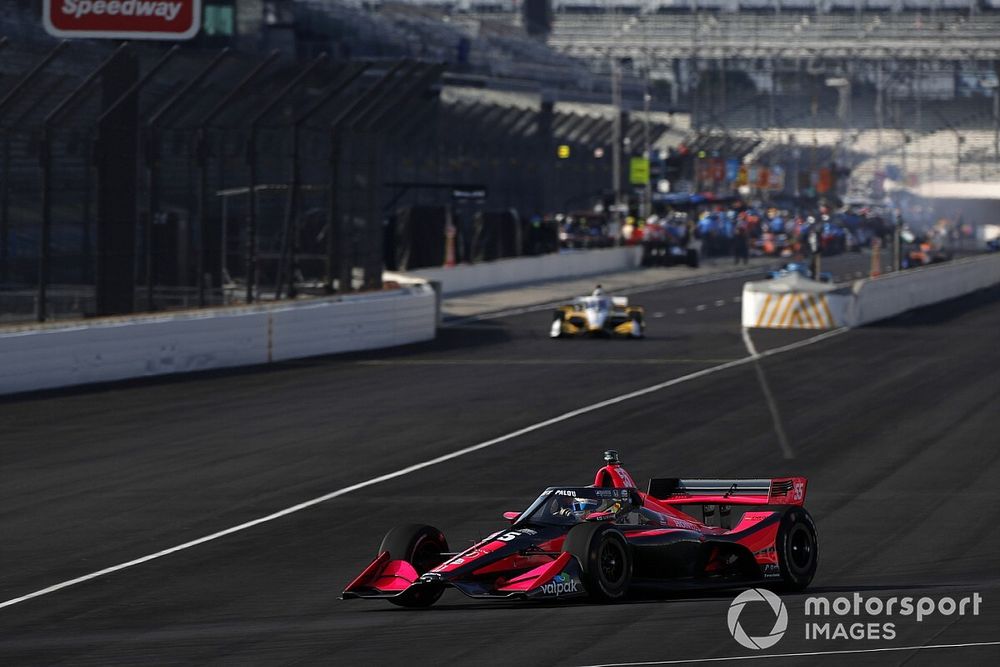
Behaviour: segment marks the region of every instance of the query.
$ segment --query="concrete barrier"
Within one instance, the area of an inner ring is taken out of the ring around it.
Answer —
[[[436,329],[434,292],[428,285],[411,285],[398,290],[282,304],[98,320],[69,325],[57,324],[0,332],[0,394],[5,394],[157,375],[267,363],[275,361],[393,346],[433,339]]]
[[[844,326],[855,327],[894,317],[907,311],[956,298],[1000,283],[1000,253],[963,259],[856,281],[849,287],[828,286],[792,277],[744,284],[742,300],[742,323],[744,327],[826,329]]]
[[[909,310],[956,298],[1000,283],[1000,254],[991,254],[962,259],[858,281],[854,285],[854,297],[847,318],[847,326],[858,326],[893,317]]]
[[[403,275],[418,277],[424,280],[440,282],[444,296],[501,287],[620,271],[636,268],[640,265],[642,254],[641,246],[602,249],[566,251],[549,255],[503,259],[477,264],[414,270]]]

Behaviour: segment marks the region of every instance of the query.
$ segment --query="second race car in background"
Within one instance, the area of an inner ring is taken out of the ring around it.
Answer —
[[[602,294],[598,288],[591,296],[579,297],[569,304],[559,307],[554,313],[550,328],[550,337],[555,338],[586,335],[615,336],[633,338],[643,338],[645,330],[643,307],[629,305],[628,298],[617,296],[613,297]]]
[[[770,271],[767,276],[770,279],[780,278],[794,273],[811,280],[815,280],[812,274],[812,270],[808,264],[803,262],[787,262],[777,269]],[[833,274],[828,272],[820,272],[818,279],[821,282],[833,282]]]

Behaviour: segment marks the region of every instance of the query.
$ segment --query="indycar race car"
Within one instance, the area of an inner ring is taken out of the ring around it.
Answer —
[[[629,306],[627,297],[613,297],[602,294],[596,294],[589,296],[576,298],[571,304],[559,307],[554,313],[550,329],[550,338],[583,335],[622,336],[633,338],[643,338],[645,329],[643,308],[638,306]]]
[[[814,279],[812,270],[808,264],[800,262],[787,262],[777,269],[770,271],[767,277],[770,279],[780,278],[791,274],[796,273],[807,279]],[[826,272],[820,272],[818,280],[821,282],[833,282],[833,277],[832,273]]]
[[[584,598],[611,603],[638,589],[724,588],[759,585],[794,591],[806,589],[817,569],[818,545],[815,523],[803,506],[807,481],[803,476],[762,479],[651,479],[645,492],[639,491],[613,450],[608,452],[592,486],[547,487],[525,511],[503,513],[511,525],[460,551],[451,552],[444,534],[434,527],[414,524],[395,527],[385,536],[374,560],[345,589],[341,598],[380,598],[405,607],[426,607],[436,602],[448,586],[476,599],[545,599]],[[701,520],[681,510],[686,506],[700,506]],[[737,520],[733,508],[745,509]]]

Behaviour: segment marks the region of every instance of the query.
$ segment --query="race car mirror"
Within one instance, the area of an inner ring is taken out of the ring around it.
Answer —
[[[508,511],[503,513],[503,518],[510,521],[512,523],[516,521],[520,517],[520,512],[514,511]]]

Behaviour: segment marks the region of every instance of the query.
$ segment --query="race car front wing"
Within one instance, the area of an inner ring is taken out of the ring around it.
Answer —
[[[383,552],[344,590],[341,599],[388,599],[403,595],[415,587],[431,586],[455,588],[470,598],[483,599],[562,599],[587,596],[587,592],[582,581],[580,565],[576,558],[568,553],[563,553],[552,561],[507,579],[501,578],[491,583],[478,580],[450,579],[442,573],[429,572],[420,576],[408,561],[390,560],[388,552]]]

